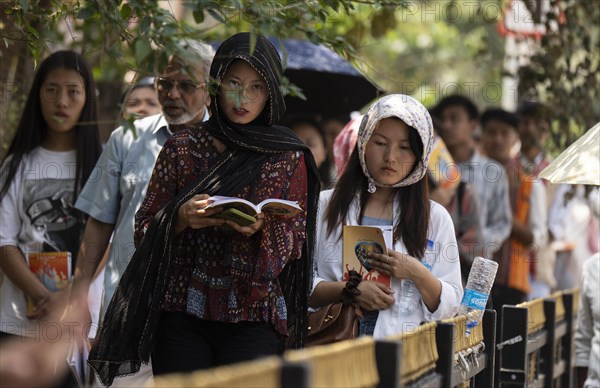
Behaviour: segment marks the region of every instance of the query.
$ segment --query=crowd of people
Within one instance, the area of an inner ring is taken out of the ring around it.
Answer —
[[[117,128],[103,147],[100,141],[92,74],[81,55],[63,50],[50,55],[39,66],[13,140],[2,164],[0,187],[0,267],[4,276],[0,291],[0,342],[25,342],[29,348],[5,346],[2,352],[33,352],[23,362],[50,354],[55,357],[67,348],[57,346],[54,353],[29,350],[46,342],[48,324],[76,319],[79,335],[93,338],[89,361],[102,385],[140,386],[163,374],[192,371],[276,354],[305,345],[308,312],[331,303],[353,301],[363,312],[359,333],[379,338],[409,330],[424,322],[453,317],[459,309],[470,267],[477,255],[495,260],[499,265],[489,304],[500,314],[502,305],[513,305],[566,288],[582,287],[583,308],[577,338],[577,366],[587,367],[587,385],[599,384],[598,225],[600,194],[598,187],[551,185],[537,176],[551,160],[545,149],[553,124],[552,111],[539,102],[523,101],[515,113],[491,106],[482,111],[465,95],[446,96],[429,110],[410,95],[392,94],[374,101],[362,115],[346,123],[308,118],[285,119],[281,58],[267,38],[240,32],[222,43],[216,53],[210,45],[189,39],[181,42],[187,57],[172,56],[159,75],[140,79],[122,95],[123,116],[134,124]],[[389,231],[387,251],[369,253],[368,265],[392,279],[390,285],[343,277],[343,227],[350,225],[377,226]],[[223,208],[210,206],[214,196],[238,197],[257,203],[270,198],[296,201],[303,210],[289,218],[265,211],[255,215],[255,222],[244,226],[222,216]],[[38,252],[69,252],[74,276],[68,288],[51,293],[27,266],[28,255]],[[0,358],[0,373],[23,382],[23,376],[7,375],[10,364]],[[416,288],[414,303],[408,303],[408,283]],[[446,152],[448,159],[431,156]]]

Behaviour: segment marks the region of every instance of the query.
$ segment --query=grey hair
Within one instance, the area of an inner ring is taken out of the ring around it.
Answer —
[[[176,55],[178,62],[182,62],[181,65],[189,65],[193,66],[202,65],[202,70],[206,80],[208,80],[211,64],[215,54],[215,51],[212,46],[201,41],[188,39],[180,40],[180,46],[182,51],[182,55]]]

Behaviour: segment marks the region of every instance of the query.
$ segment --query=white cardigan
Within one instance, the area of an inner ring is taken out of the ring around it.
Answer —
[[[392,296],[397,300],[391,308],[379,312],[373,336],[379,338],[412,330],[423,322],[438,320],[451,317],[456,314],[463,295],[459,257],[453,224],[450,216],[444,208],[435,202],[430,201],[431,205],[428,239],[433,242],[433,247],[426,250],[425,259],[432,267],[430,272],[441,282],[442,288],[440,303],[436,312],[430,312],[422,300],[419,307],[409,313],[401,313],[399,303],[401,280],[396,278],[392,278],[391,287],[395,292]],[[327,237],[327,224],[324,218],[324,214],[330,200],[333,190],[321,191],[317,227],[317,235],[315,253],[316,272],[313,284],[313,290],[321,281],[339,281],[342,277],[342,256],[343,248],[342,239],[337,237],[341,235],[341,225],[334,229],[331,235]],[[350,207],[347,221],[347,225],[356,225],[358,210],[358,199],[355,199]],[[407,254],[406,246],[399,241],[394,244],[393,250]],[[396,210],[398,203],[397,198],[393,206]]]

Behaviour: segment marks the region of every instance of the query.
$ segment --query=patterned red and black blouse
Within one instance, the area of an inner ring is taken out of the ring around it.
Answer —
[[[162,309],[171,312],[185,312],[201,319],[228,322],[250,321],[270,322],[280,334],[287,335],[287,314],[285,302],[277,277],[287,262],[301,257],[302,246],[305,240],[307,191],[307,175],[303,152],[299,151],[290,151],[272,155],[267,158],[253,186],[253,194],[249,185],[236,196],[258,203],[266,198],[278,198],[297,201],[305,211],[290,219],[266,215],[263,229],[249,238],[235,232],[213,227],[194,230],[187,228],[173,240],[177,245]],[[200,175],[208,173],[218,156],[212,137],[201,129],[188,129],[176,133],[166,142],[157,159],[144,201],[136,215],[135,226],[135,244],[139,245],[155,214],[181,190]]]

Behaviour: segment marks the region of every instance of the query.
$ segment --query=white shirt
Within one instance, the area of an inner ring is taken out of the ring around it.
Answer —
[[[79,237],[83,230],[83,216],[74,210],[72,201],[76,167],[76,151],[57,152],[38,147],[24,156],[7,192],[0,202],[0,246],[17,246],[26,258],[29,252],[71,251],[73,261],[79,245]],[[42,334],[37,322],[26,318],[26,300],[24,292],[15,285],[9,278],[5,276],[0,289],[0,331],[21,336],[38,336]],[[5,179],[7,164],[2,166],[2,184]]]
[[[590,249],[588,241],[590,220],[594,216],[585,195],[585,190],[583,186],[575,186],[564,184],[557,188],[553,202],[549,210],[548,221],[548,226],[553,235],[555,240],[573,244],[572,256],[576,265],[575,274],[578,280],[580,270],[582,263],[594,253]],[[574,194],[565,204],[565,194],[574,188]]]
[[[433,242],[433,249],[428,249],[425,254],[425,261],[432,266],[431,272],[440,281],[442,288],[438,309],[431,313],[421,299],[419,307],[409,313],[401,313],[399,303],[401,295],[401,279],[392,278],[391,287],[395,292],[393,296],[396,301],[390,308],[380,311],[377,320],[373,335],[376,339],[415,329],[421,322],[438,320],[454,316],[458,310],[463,294],[458,249],[451,217],[442,206],[430,200],[431,207],[428,239]],[[324,215],[332,194],[333,190],[321,191],[317,227],[317,236],[315,254],[316,270],[313,289],[322,281],[338,281],[342,279],[342,256],[343,248],[342,239],[338,238],[341,234],[341,225],[335,228],[332,234],[327,237],[327,225]],[[359,204],[357,199],[351,204],[346,225],[356,225]],[[392,249],[402,253],[408,253],[402,241],[397,241]],[[397,199],[393,208],[397,208]]]
[[[533,243],[539,248],[544,247],[548,242],[547,213],[547,203],[545,187],[541,181],[536,179],[532,184],[532,188],[530,196],[530,205],[528,225],[533,235]]]

